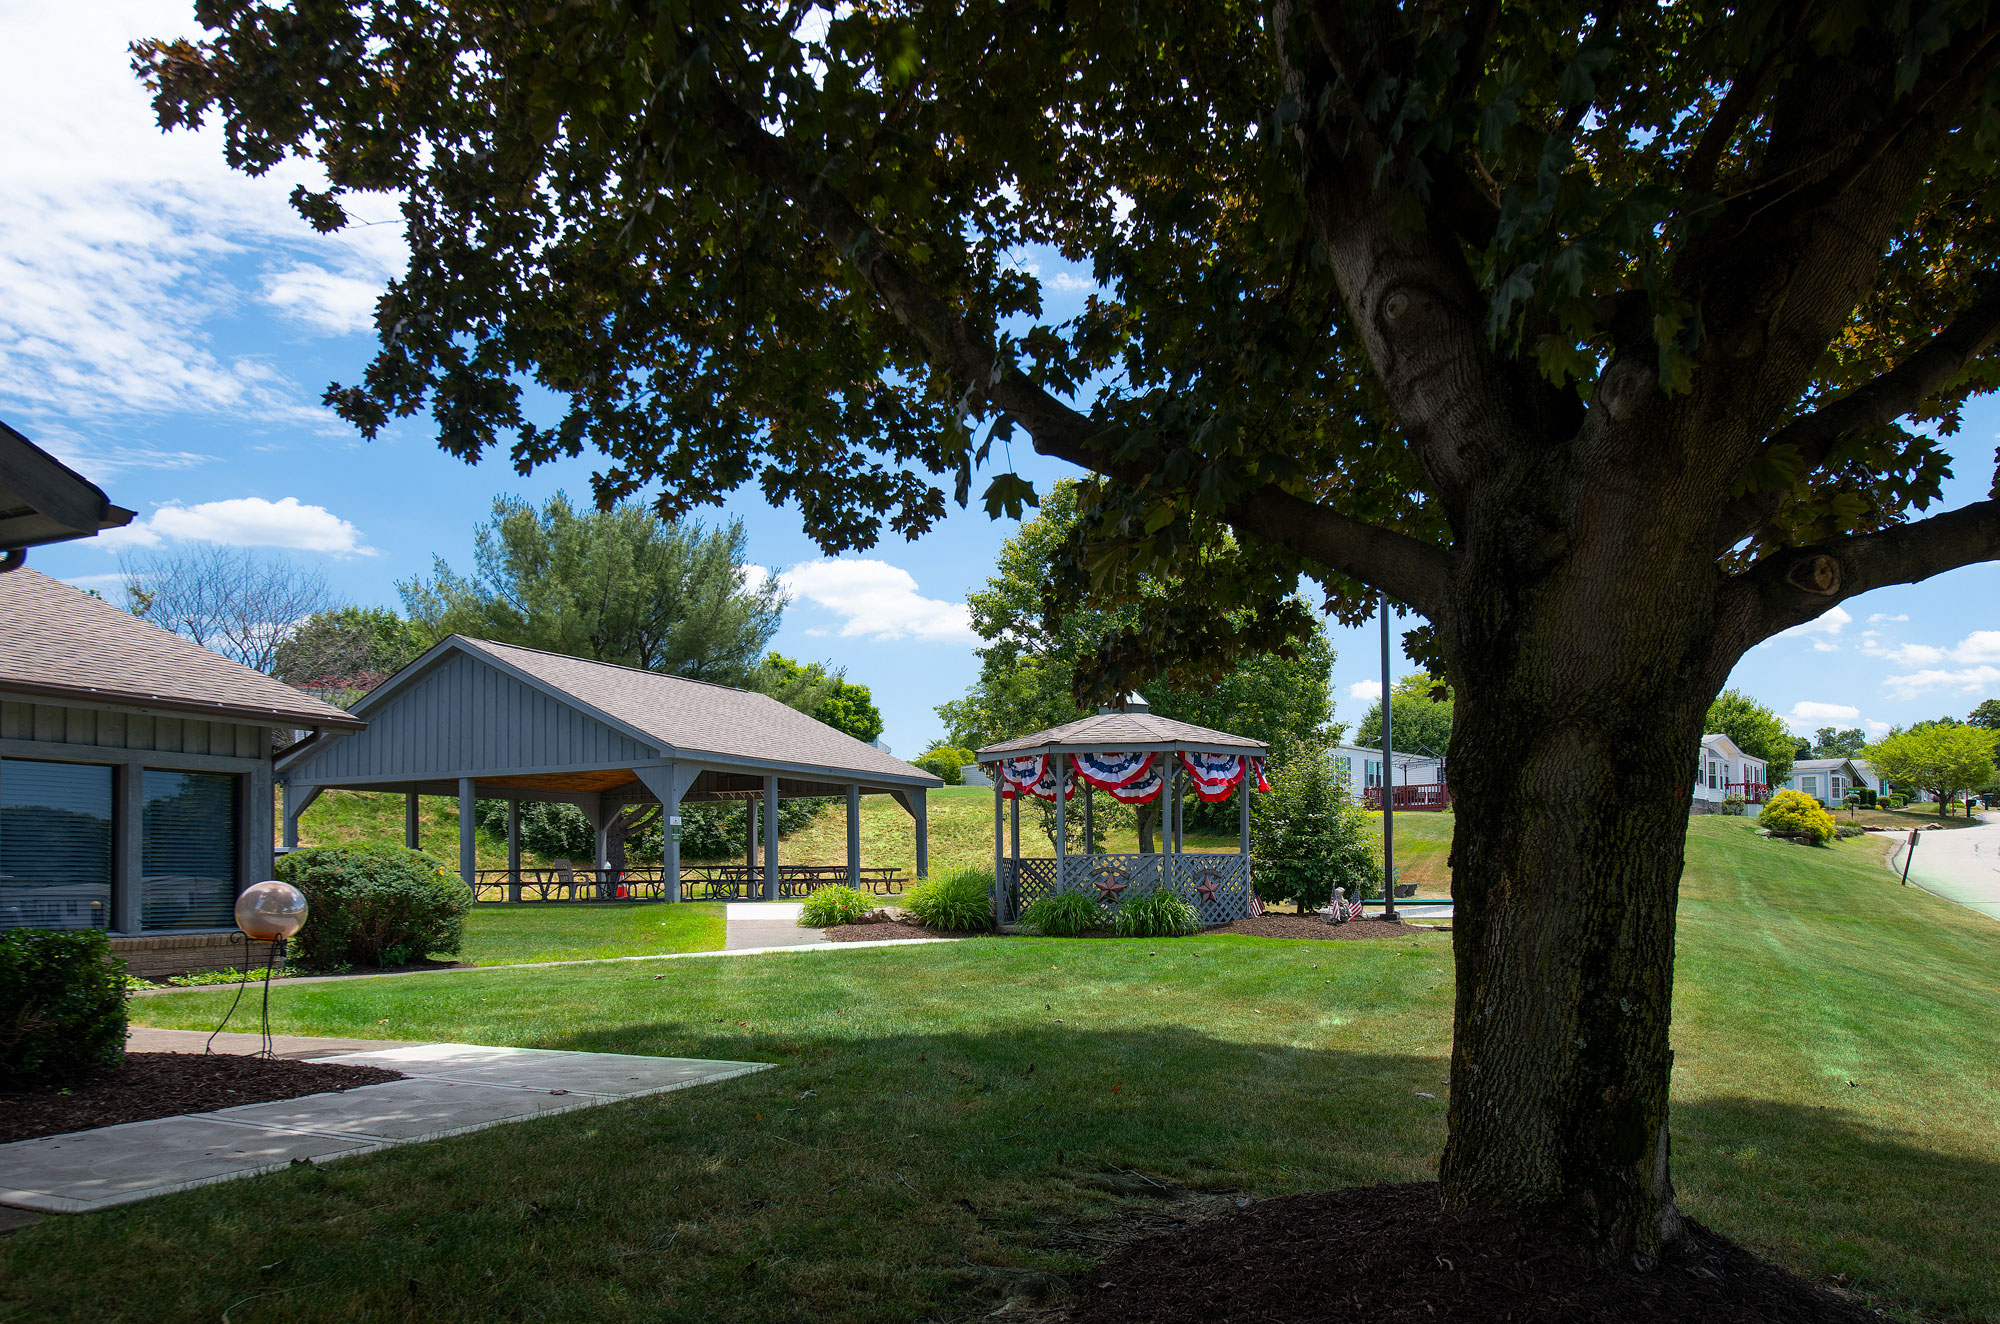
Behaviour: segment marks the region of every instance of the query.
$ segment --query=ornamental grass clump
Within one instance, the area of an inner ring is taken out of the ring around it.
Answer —
[[[968,866],[948,870],[935,879],[912,888],[904,897],[903,908],[909,916],[930,927],[950,932],[981,932],[992,928],[992,871]]]
[[[455,873],[435,859],[400,846],[371,844],[307,848],[285,855],[276,866],[277,876],[305,893],[309,908],[308,922],[292,943],[293,964],[314,969],[337,969],[349,966],[381,967],[407,964],[434,955],[457,955],[462,945],[465,915],[469,905],[468,889]]]
[[[1109,927],[1104,911],[1096,901],[1081,893],[1070,892],[1041,897],[1032,902],[1022,913],[1022,922],[1044,936],[1057,937],[1073,937]]]
[[[823,928],[858,922],[874,908],[870,898],[853,888],[843,885],[816,888],[803,902],[799,924],[804,927]]]
[[[1836,835],[1836,820],[1814,798],[1796,790],[1778,791],[1758,815],[1759,824],[1774,834],[1804,838],[1810,844],[1823,845]]]
[[[1167,890],[1155,890],[1125,902],[1120,906],[1115,922],[1115,931],[1122,937],[1160,938],[1188,936],[1200,931],[1200,917],[1194,906],[1177,894]]]
[[[112,958],[107,935],[95,930],[61,931],[15,929],[0,934],[0,1091],[26,1091],[67,1082],[123,1061],[127,1024],[125,966]]]

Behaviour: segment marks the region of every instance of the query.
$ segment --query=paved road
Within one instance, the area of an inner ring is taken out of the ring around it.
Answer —
[[[1989,811],[1982,816],[1980,826],[1953,830],[1922,831],[1911,865],[1910,881],[1936,894],[2000,921],[2000,814]],[[1890,866],[1900,874],[1906,846],[1899,846],[1890,858]]]

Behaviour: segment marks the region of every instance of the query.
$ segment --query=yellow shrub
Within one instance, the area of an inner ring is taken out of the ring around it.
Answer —
[[[1777,792],[1760,812],[1758,822],[1772,832],[1807,835],[1816,843],[1823,844],[1835,836],[1836,826],[1832,815],[1814,798],[1796,790],[1785,790]]]

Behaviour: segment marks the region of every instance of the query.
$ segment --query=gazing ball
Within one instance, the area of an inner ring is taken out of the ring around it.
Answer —
[[[297,933],[306,922],[308,911],[307,900],[298,889],[282,881],[268,880],[251,885],[235,901],[234,914],[236,925],[251,939],[269,941],[286,939]]]

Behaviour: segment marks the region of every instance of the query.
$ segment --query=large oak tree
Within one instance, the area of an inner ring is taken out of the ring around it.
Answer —
[[[1907,520],[1937,494],[1964,399],[1993,385],[2000,310],[1993,190],[2000,18],[1984,0],[1786,0],[1157,3],[866,0],[834,11],[775,0],[300,0],[287,6],[200,0],[207,38],[139,46],[166,127],[221,116],[232,162],[256,173],[297,152],[323,163],[332,186],[294,195],[313,224],[339,228],[352,192],[398,196],[413,261],[379,304],[380,354],[331,404],[367,432],[428,408],[443,446],[468,458],[506,444],[520,467],[595,448],[601,501],[656,489],[669,516],[755,481],[832,551],[927,529],[1009,431],[1097,476],[1065,583],[1112,601],[1140,570],[1204,586],[1099,653],[1103,691],[1269,646],[1305,623],[1283,603],[1302,572],[1351,620],[1377,588],[1430,621],[1415,644],[1454,689],[1456,1011],[1444,1190],[1449,1203],[1562,1216],[1609,1253],[1647,1255],[1679,1231],[1668,1174],[1668,1039],[1675,912],[1693,754],[1708,705],[1745,649],[1856,594],[2000,555],[2000,501]],[[1091,268],[1100,291],[1076,318],[1049,318],[1023,250],[1039,243]],[[1027,484],[1001,472],[983,490],[994,510],[1018,510]],[[530,382],[565,400],[553,423],[529,417]]]

